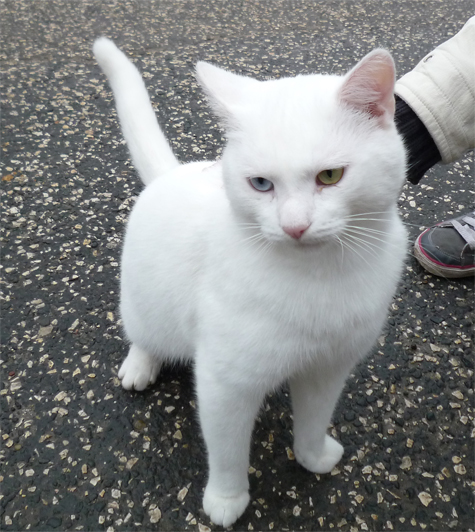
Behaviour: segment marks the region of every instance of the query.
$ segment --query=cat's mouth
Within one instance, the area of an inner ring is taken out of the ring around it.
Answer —
[[[291,246],[295,249],[309,249],[323,246],[332,243],[338,242],[339,236],[341,232],[341,228],[334,225],[320,228],[312,227],[308,228],[300,234],[291,234],[283,230],[280,231],[276,228],[270,228],[262,227],[251,237],[248,240],[266,248],[264,241],[269,245],[286,246]]]
[[[300,239],[294,242],[296,247],[305,248],[315,248],[324,246],[328,244],[336,241],[335,235],[327,234],[329,235],[322,235],[324,236],[316,235],[306,239]]]
[[[317,231],[306,231],[298,238],[286,237],[289,235],[286,235],[285,241],[293,243],[299,247],[312,247],[321,246],[326,244],[330,242],[335,242],[338,238],[338,232],[334,228],[326,230],[325,229]]]
[[[281,235],[273,234],[268,234],[263,237],[272,245],[276,245],[291,246],[295,249],[313,249],[324,246],[330,243],[335,243],[338,239],[337,235],[333,232],[329,232],[327,233],[319,234],[303,235],[299,238],[293,238],[286,234]]]

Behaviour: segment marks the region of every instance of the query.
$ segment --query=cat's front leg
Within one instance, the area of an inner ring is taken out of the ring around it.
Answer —
[[[231,375],[220,376],[208,362],[198,358],[196,368],[197,387],[200,421],[208,452],[209,476],[203,499],[203,507],[206,513],[215,524],[228,527],[240,517],[249,503],[249,490],[248,476],[250,441],[255,418],[263,398],[264,393],[234,380]]]
[[[138,391],[144,390],[149,384],[153,384],[156,380],[161,367],[161,363],[159,359],[139,348],[136,344],[131,344],[128,355],[120,367],[118,374],[119,379],[121,379],[122,385],[125,389],[130,390],[134,389]]]
[[[294,421],[294,453],[298,462],[304,467],[312,472],[322,474],[330,472],[340,460],[344,451],[342,445],[326,433],[335,406],[345,382],[348,372],[344,372],[320,368],[291,377],[290,383]]]

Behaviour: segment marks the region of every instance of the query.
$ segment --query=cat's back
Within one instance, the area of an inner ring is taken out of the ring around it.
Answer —
[[[168,270],[174,260],[185,268],[186,262],[195,260],[194,255],[199,254],[205,244],[204,237],[210,223],[215,218],[217,223],[227,209],[227,202],[224,192],[219,164],[206,161],[181,166],[153,181],[139,196],[132,210],[127,226],[124,243],[122,262],[122,270],[127,276],[130,268],[136,276],[138,272],[147,273],[144,269],[150,268],[154,271],[163,268]]]
[[[134,222],[134,218],[141,215],[147,215],[151,204],[161,204],[165,209],[179,207],[180,203],[184,205],[199,203],[204,200],[210,195],[222,189],[222,178],[219,163],[211,161],[200,161],[179,166],[153,180],[141,193],[131,214],[129,225]],[[162,213],[156,212],[157,216]]]
[[[187,238],[188,234],[195,234],[197,226],[201,225],[208,216],[212,215],[207,205],[214,206],[217,212],[224,201],[224,192],[219,164],[207,161],[179,166],[168,173],[156,179],[142,191],[133,208],[127,226],[124,247],[124,251],[143,246],[147,241],[150,245],[158,240],[165,239],[178,244]]]

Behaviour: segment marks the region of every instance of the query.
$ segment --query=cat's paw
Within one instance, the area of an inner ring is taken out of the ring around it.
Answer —
[[[224,497],[206,488],[203,501],[203,507],[205,512],[216,525],[220,525],[226,528],[233,524],[242,514],[248,505],[250,498],[249,494],[247,491],[231,497]]]
[[[296,446],[294,450],[295,457],[300,464],[311,472],[322,474],[329,473],[340,460],[344,451],[344,447],[330,436],[326,435],[323,447],[318,451],[311,449],[303,449]]]
[[[156,380],[159,373],[161,364],[156,358],[143,351],[133,344],[130,349],[128,355],[122,364],[118,374],[119,379],[121,379],[122,385],[125,389],[129,390],[134,389],[138,391],[144,390],[149,384],[153,384]]]

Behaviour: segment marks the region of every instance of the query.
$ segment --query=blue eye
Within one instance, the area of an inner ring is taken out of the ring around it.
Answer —
[[[249,179],[250,184],[258,191],[262,192],[266,192],[271,190],[275,187],[274,186],[272,182],[264,178],[260,177],[255,177]]]

